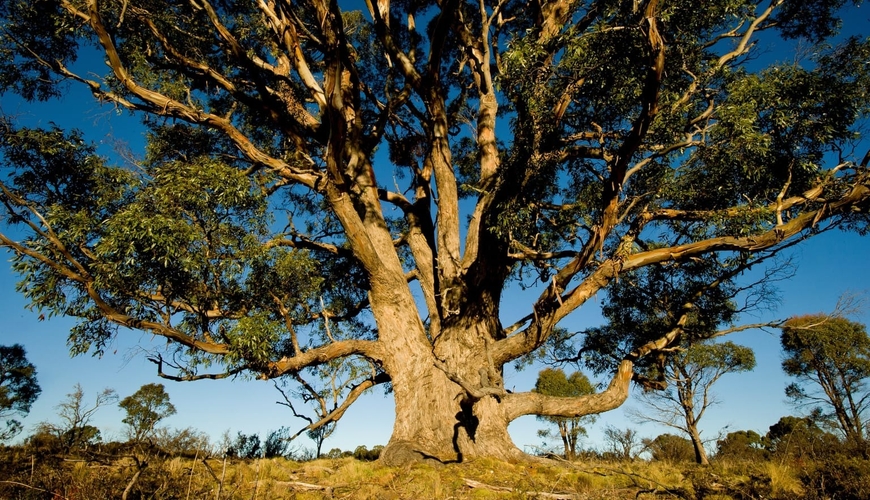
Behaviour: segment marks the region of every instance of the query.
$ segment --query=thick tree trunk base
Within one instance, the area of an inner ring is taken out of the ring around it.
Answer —
[[[389,466],[403,466],[415,463],[427,463],[437,465],[442,465],[454,463],[461,463],[470,459],[486,457],[513,463],[537,461],[538,458],[527,454],[515,447],[505,449],[500,446],[498,450],[492,449],[491,453],[476,454],[469,456],[464,453],[450,453],[439,456],[425,450],[419,444],[407,441],[391,441],[381,452],[379,460],[382,464]]]
[[[518,449],[511,439],[507,431],[508,422],[504,417],[498,398],[490,396],[470,404],[457,404],[455,408],[443,408],[439,411],[422,412],[418,414],[416,438],[412,435],[407,438],[398,438],[395,434],[381,453],[380,459],[382,463],[392,466],[398,466],[419,462],[425,462],[445,464],[450,463],[460,463],[469,459],[485,457],[511,462],[528,461],[534,459]]]

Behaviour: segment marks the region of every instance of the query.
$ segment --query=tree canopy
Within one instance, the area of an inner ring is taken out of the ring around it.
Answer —
[[[742,430],[728,433],[727,435],[717,441],[716,456],[717,459],[747,460],[761,460],[767,457],[768,451],[765,447],[766,442],[765,438],[752,430]]]
[[[652,459],[656,461],[679,462],[692,461],[695,455],[691,441],[686,438],[666,433],[658,436],[654,439],[645,440],[644,444]]]
[[[124,398],[119,402],[119,406],[125,411],[126,415],[122,421],[129,426],[129,434],[132,441],[138,442],[155,433],[157,423],[165,418],[175,414],[176,409],[169,400],[169,396],[165,391],[163,384],[151,384],[144,385],[133,394]]]
[[[72,353],[100,353],[115,335],[142,329],[169,341],[150,354],[161,377],[186,381],[248,374],[266,379],[316,376],[318,366],[343,358],[362,367],[337,406],[311,426],[333,423],[362,392],[386,383],[397,401],[394,433],[381,458],[396,463],[417,459],[461,460],[465,456],[519,457],[506,426],[521,415],[580,416],[619,407],[639,367],[669,348],[686,326],[678,323],[661,337],[596,337],[595,348],[613,382],[599,393],[570,398],[504,390],[501,367],[535,353],[555,337],[579,350],[585,341],[558,325],[604,288],[637,270],[671,274],[703,262],[699,303],[752,263],[834,227],[866,232],[870,192],[866,157],[856,150],[868,108],[870,41],[861,38],[835,39],[844,0],[690,1],[464,0],[367,1],[363,12],[337,1],[99,0],[0,0],[0,90],[33,102],[63,95],[69,85],[84,85],[99,102],[139,117],[147,131],[145,151],[123,162],[100,156],[82,131],[26,128],[9,116],[0,124],[2,246],[10,250],[21,291],[36,308],[79,319],[69,338]],[[777,37],[811,47],[809,55],[772,63],[758,58],[758,41]],[[528,300],[526,310],[502,310],[503,294],[519,284]]]

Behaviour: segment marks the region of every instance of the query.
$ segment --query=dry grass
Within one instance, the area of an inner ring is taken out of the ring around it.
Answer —
[[[222,459],[208,459],[208,466],[189,458],[175,458],[164,462],[150,464],[130,498],[156,498],[241,500],[316,499],[510,499],[543,498],[602,499],[669,498],[790,498],[800,493],[800,484],[793,469],[770,462],[748,463],[719,463],[703,468],[688,464],[649,463],[645,462],[507,463],[483,459],[448,465],[417,464],[405,467],[385,467],[376,462],[361,462],[352,458],[328,459],[302,463],[281,459],[226,462],[226,471]],[[40,468],[31,489],[24,486],[0,485],[0,497],[8,494],[12,498],[51,498],[33,488],[41,488],[58,494],[57,498],[119,498],[135,471],[135,463],[127,460],[108,464],[62,462]],[[467,480],[487,486],[471,488]],[[20,477],[22,483],[28,483],[28,477]]]

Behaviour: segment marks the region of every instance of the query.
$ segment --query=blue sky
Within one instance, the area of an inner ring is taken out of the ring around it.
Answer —
[[[162,344],[161,340],[140,332],[123,332],[101,359],[85,356],[70,358],[65,340],[73,323],[64,317],[40,321],[38,312],[26,310],[26,301],[13,290],[16,279],[5,262],[9,255],[4,253],[0,276],[0,344],[24,344],[30,360],[36,365],[43,393],[24,422],[27,432],[40,421],[55,420],[55,406],[80,382],[90,400],[105,387],[113,387],[122,398],[147,383],[162,381],[179,413],[164,422],[170,427],[195,427],[216,439],[226,430],[261,434],[285,425],[296,431],[303,423],[293,418],[288,409],[275,403],[282,398],[269,382],[242,379],[180,383],[159,380],[154,366],[139,355],[140,347]],[[744,322],[752,323],[801,314],[832,311],[841,293],[862,291],[870,287],[870,239],[851,234],[831,232],[815,237],[792,252],[799,266],[796,276],[781,285],[781,304],[778,310],[756,317],[743,317]],[[751,373],[725,375],[715,388],[720,404],[710,409],[702,422],[703,437],[712,438],[726,425],[731,430],[752,429],[763,433],[782,416],[796,413],[786,402],[783,390],[788,381],[781,371],[778,337],[768,332],[753,330],[731,335],[729,339],[754,348],[759,366]],[[46,126],[50,120],[62,125],[85,129],[89,138],[100,143],[103,154],[111,155],[120,139],[135,151],[141,149],[142,137],[125,114],[119,115],[112,106],[98,106],[82,88],[73,85],[65,99],[37,105],[24,104],[6,95],[0,102],[0,112],[15,117],[21,124]],[[323,445],[325,450],[332,448],[352,449],[361,444],[371,447],[389,441],[393,419],[392,401],[377,390],[358,401],[339,423],[336,433]],[[604,426],[636,427],[641,435],[652,437],[668,430],[648,424],[639,425],[627,419],[625,409],[637,407],[632,397],[621,409],[602,415],[591,428],[587,445],[600,445]],[[114,406],[98,411],[93,422],[107,438],[121,437],[123,414]],[[532,417],[523,417],[510,426],[515,443],[521,447],[540,444],[534,432],[543,426]],[[594,300],[566,320],[564,327],[575,330],[599,324],[599,312]],[[526,311],[535,291],[506,293],[503,322],[508,325],[519,318],[510,316],[510,311]],[[507,372],[505,385],[518,391],[532,388],[538,368],[534,366],[521,373]],[[856,17],[859,28],[867,25],[866,7]],[[870,311],[864,311],[853,319],[870,324]],[[310,446],[307,438],[300,438],[299,445]]]

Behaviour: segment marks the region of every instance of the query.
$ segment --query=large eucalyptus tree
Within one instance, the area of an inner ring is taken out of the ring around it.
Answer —
[[[506,428],[521,415],[576,416],[614,409],[625,401],[637,361],[668,349],[674,333],[637,343],[614,364],[610,386],[596,394],[571,398],[505,391],[501,367],[543,347],[562,321],[622,274],[648,266],[676,269],[693,259],[711,259],[727,275],[734,259],[771,253],[828,227],[866,228],[870,193],[866,160],[852,154],[868,107],[868,41],[851,39],[829,46],[844,0],[687,1],[385,0],[357,4],[332,0],[186,0],[1,0],[0,86],[29,100],[53,98],[74,84],[88,87],[96,100],[141,117],[149,132],[143,158],[134,165],[111,166],[79,132],[23,128],[9,118],[2,127],[4,233],[0,243],[11,251],[21,290],[36,307],[81,319],[69,338],[73,352],[100,351],[113,336],[141,329],[166,339],[168,347],[152,356],[162,377],[191,380],[247,373],[263,378],[288,377],[339,358],[351,358],[365,369],[340,404],[311,428],[337,420],[361,392],[389,382],[397,405],[393,435],[382,456],[390,463],[430,457],[448,461],[473,456],[519,457]],[[765,37],[809,40],[812,55],[763,68],[752,48]],[[503,292],[514,279],[538,285],[524,312],[501,310]],[[88,65],[96,51],[106,66]]]

